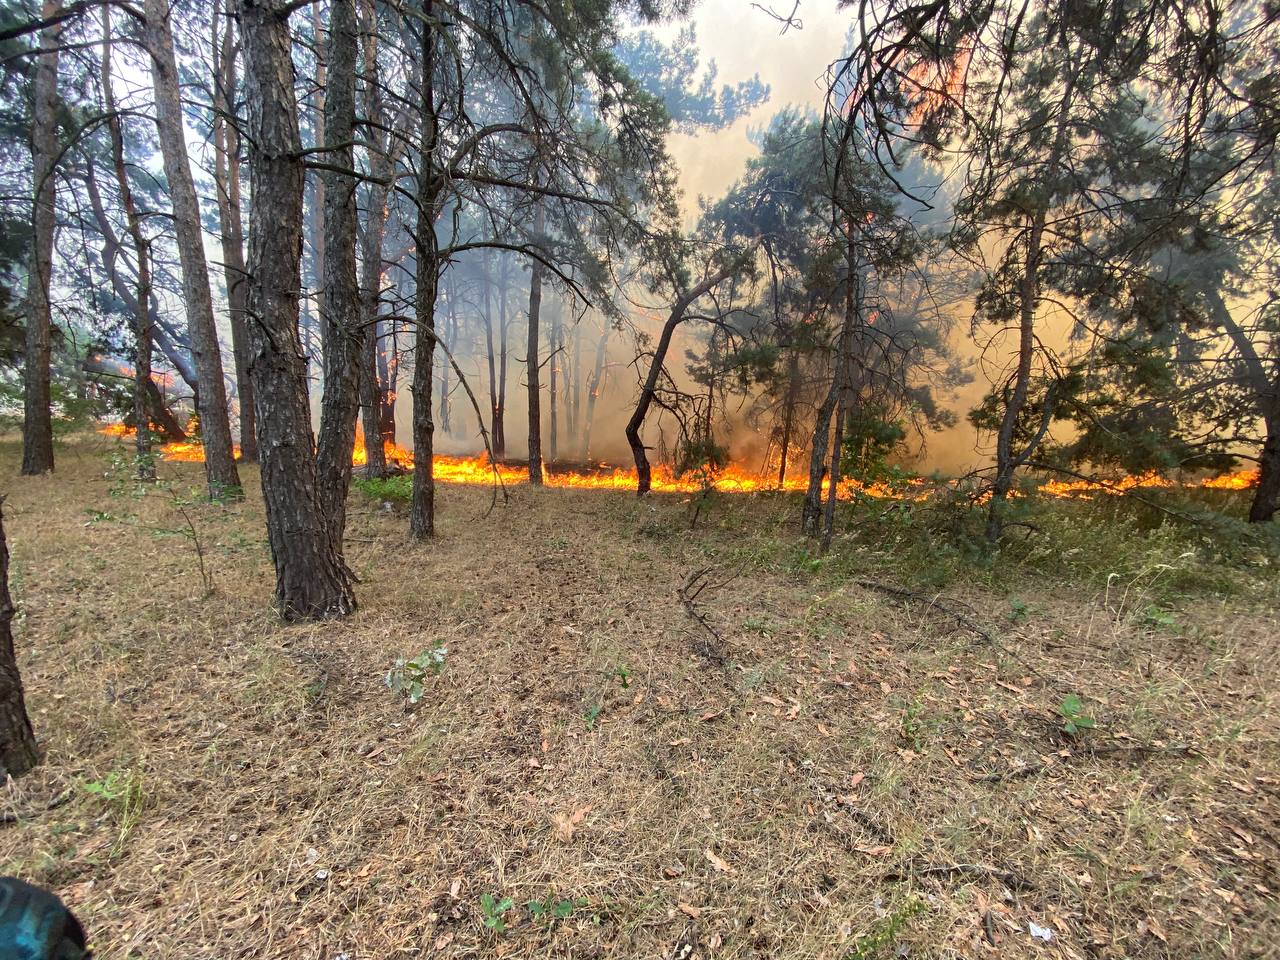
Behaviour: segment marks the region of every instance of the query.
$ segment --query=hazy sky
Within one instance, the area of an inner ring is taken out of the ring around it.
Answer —
[[[681,168],[685,210],[693,209],[698,195],[719,196],[741,174],[746,158],[756,151],[747,139],[748,128],[763,126],[776,111],[790,104],[820,107],[825,89],[823,78],[827,66],[840,55],[852,13],[837,11],[834,0],[802,0],[799,13],[804,29],[790,28],[783,35],[779,22],[746,0],[700,0],[692,17],[703,62],[714,60],[719,70],[718,83],[737,83],[756,74],[772,89],[768,101],[724,131],[693,136],[677,134],[671,138],[672,154]],[[764,0],[761,6],[790,9],[792,0]],[[677,32],[675,24],[660,31],[665,35]]]

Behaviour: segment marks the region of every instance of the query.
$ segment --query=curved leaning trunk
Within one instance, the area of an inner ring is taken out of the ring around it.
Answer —
[[[276,573],[276,605],[286,620],[331,619],[356,610],[352,581],[317,497],[317,476],[305,371],[298,330],[304,181],[288,22],[288,5],[280,0],[241,0],[238,4],[243,27],[253,216],[250,223],[248,271],[251,277],[248,303],[253,382],[259,431],[262,487],[267,517],[268,538]]]

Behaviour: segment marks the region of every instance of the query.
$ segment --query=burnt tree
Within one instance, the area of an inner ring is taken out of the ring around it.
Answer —
[[[12,622],[16,613],[9,589],[9,555],[3,524],[3,498],[0,496],[0,783],[9,777],[19,777],[39,763],[38,747],[26,709],[22,683],[16,660],[12,631]]]

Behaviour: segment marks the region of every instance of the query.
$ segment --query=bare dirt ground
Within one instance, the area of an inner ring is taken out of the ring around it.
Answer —
[[[161,465],[171,485],[138,498],[107,467],[114,442],[96,437],[61,448],[56,479],[18,478],[16,445],[0,445],[22,672],[46,764],[0,797],[10,822],[0,829],[0,869],[55,888],[81,916],[102,958],[575,957],[579,958],[1256,957],[1276,955],[1280,803],[1274,570],[1260,572],[1254,589],[1205,589],[1157,607],[1144,576],[1114,577],[1109,588],[976,576],[949,584],[946,601],[992,635],[985,639],[926,602],[867,589],[855,576],[898,584],[885,552],[839,538],[831,562],[811,562],[794,536],[794,498],[722,497],[695,531],[678,496],[639,501],[625,493],[515,489],[511,503],[482,518],[488,490],[446,486],[438,493],[441,537],[428,545],[408,543],[404,516],[354,492],[347,553],[360,578],[358,615],[337,624],[285,627],[268,612],[272,581],[254,469],[243,505],[200,502],[200,465]],[[415,708],[388,690],[383,678],[396,659],[443,646],[448,656]],[[1094,727],[1069,737],[1058,707],[1074,693]],[[713,583],[688,608],[679,591],[702,569]]]

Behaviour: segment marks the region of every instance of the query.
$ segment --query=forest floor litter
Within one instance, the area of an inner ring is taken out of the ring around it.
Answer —
[[[1274,567],[1228,590],[1211,583],[1155,597],[1159,564],[1082,584],[976,574],[931,591],[905,580],[878,549],[839,534],[827,560],[810,557],[798,535],[795,495],[717,496],[691,530],[688,496],[523,487],[491,513],[485,487],[440,486],[437,540],[411,543],[402,508],[352,492],[346,557],[358,577],[359,613],[342,622],[286,627],[269,610],[273,580],[255,468],[245,467],[246,501],[225,505],[203,501],[200,464],[161,464],[167,483],[138,495],[109,466],[117,442],[98,436],[70,441],[59,454],[57,484],[17,475],[19,446],[0,442],[20,663],[45,764],[0,795],[0,869],[57,890],[82,919],[101,957],[338,960],[405,957],[742,958],[1274,956],[1280,938],[1280,762],[1276,725],[1280,667]],[[438,650],[415,705],[387,686],[397,661]]]

